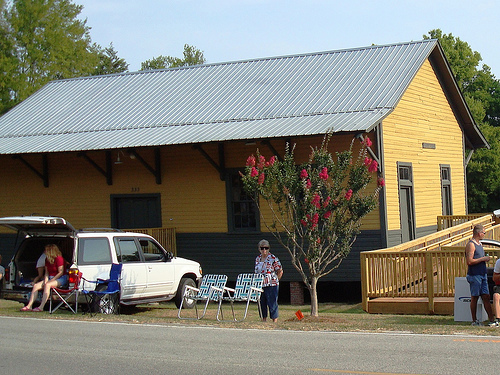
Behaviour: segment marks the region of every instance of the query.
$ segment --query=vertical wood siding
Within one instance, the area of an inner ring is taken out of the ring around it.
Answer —
[[[462,132],[429,61],[426,61],[412,82],[393,113],[383,121],[383,135],[386,188],[388,230],[392,231],[400,229],[398,185],[397,174],[397,162],[411,162],[413,169],[413,184],[415,203],[415,220],[417,228],[435,226],[437,216],[442,214],[440,169],[440,164],[449,164],[451,169],[453,214],[465,214],[465,195],[463,157],[463,139]],[[436,144],[435,149],[425,149],[421,146],[423,142]]]

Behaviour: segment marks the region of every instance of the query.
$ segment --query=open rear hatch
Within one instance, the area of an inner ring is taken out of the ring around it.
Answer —
[[[54,243],[58,246],[67,262],[71,263],[74,251],[74,238],[76,231],[73,226],[64,219],[60,217],[38,216],[18,216],[14,217],[6,217],[0,218],[0,225],[11,229],[17,232],[17,239],[15,245],[15,253],[13,258],[9,265],[9,273],[6,278],[4,288],[2,292],[3,298],[21,301],[26,300],[28,293],[31,289],[31,281],[37,274],[36,263],[40,255],[43,253],[45,245],[50,243]]]
[[[45,235],[63,236],[72,235],[75,231],[72,225],[63,218],[59,217],[35,216],[16,216],[14,217],[6,217],[0,218],[0,225],[4,226],[30,236],[47,236]]]

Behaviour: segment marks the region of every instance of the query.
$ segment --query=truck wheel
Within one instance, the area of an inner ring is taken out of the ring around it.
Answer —
[[[196,284],[194,280],[190,278],[182,278],[179,284],[177,292],[175,298],[175,303],[178,309],[181,306],[182,298],[185,288],[186,285],[193,286],[191,287],[196,287]],[[195,304],[194,300],[187,297],[182,304],[183,309],[190,309],[194,308]]]

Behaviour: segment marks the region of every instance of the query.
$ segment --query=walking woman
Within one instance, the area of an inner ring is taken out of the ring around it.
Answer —
[[[45,305],[50,295],[50,289],[56,287],[62,287],[68,285],[68,275],[66,274],[65,263],[63,256],[57,245],[53,244],[47,244],[44,251],[46,256],[45,265],[45,273],[42,281],[37,282],[33,286],[30,298],[29,303],[20,310],[23,311],[30,311],[39,312],[43,311]],[[41,303],[37,308],[32,309],[32,306],[40,290],[44,289]]]
[[[255,273],[265,274],[263,288],[264,292],[261,296],[260,300],[262,313],[262,320],[266,322],[268,314],[268,307],[269,309],[269,315],[273,322],[277,322],[279,313],[278,310],[278,303],[279,281],[283,274],[282,266],[278,258],[274,255],[270,253],[270,246],[267,240],[263,239],[258,244],[258,248],[260,252],[255,261]]]

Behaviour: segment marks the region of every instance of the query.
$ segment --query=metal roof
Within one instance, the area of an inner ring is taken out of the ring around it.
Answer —
[[[203,65],[191,67],[128,73],[53,81],[49,83],[0,118],[0,154],[13,154],[92,150],[194,143],[323,134],[329,131],[340,132],[369,131],[394,109],[406,89],[423,63],[438,45],[436,40],[422,41],[344,50]]]

